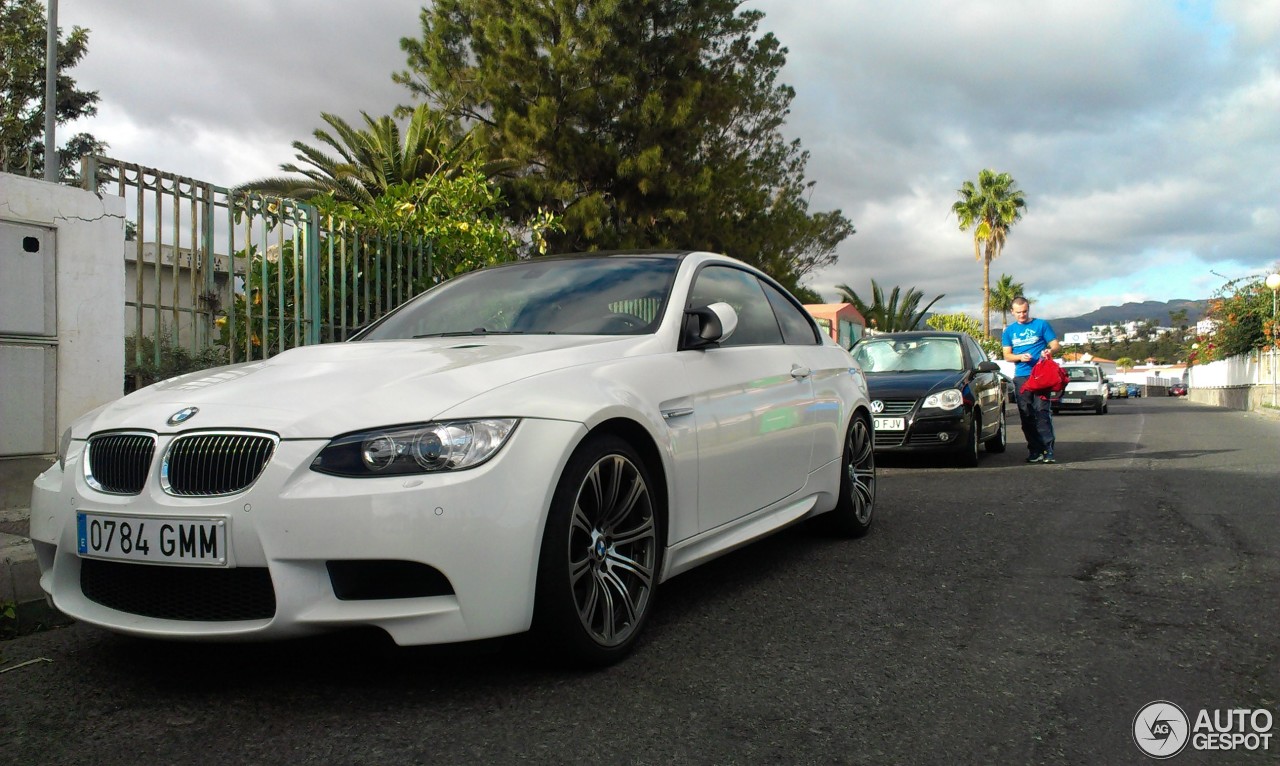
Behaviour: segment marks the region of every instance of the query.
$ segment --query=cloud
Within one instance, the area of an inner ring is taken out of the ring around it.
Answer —
[[[960,184],[985,167],[1011,173],[1028,196],[1027,216],[1012,229],[1004,255],[991,265],[993,283],[1003,272],[1026,284],[1043,316],[1067,315],[1055,306],[1092,308],[1109,301],[1205,297],[1222,283],[1212,272],[1237,276],[1261,272],[1276,262],[1280,228],[1280,177],[1273,170],[1280,142],[1280,4],[1245,0],[1075,0],[1066,4],[1027,0],[810,0],[753,0],[742,7],[765,12],[760,31],[773,32],[790,51],[782,79],[797,91],[785,133],[809,150],[814,210],[842,209],[859,231],[840,246],[838,264],[810,276],[809,285],[831,299],[838,283],[869,291],[870,279],[945,296],[936,309],[979,313],[982,269],[973,259],[972,239],[948,212]],[[398,40],[420,35],[419,4],[390,0],[366,0],[357,8],[335,0],[226,0],[214,3],[60,1],[59,23],[90,28],[89,55],[71,74],[103,97],[99,118],[78,127],[110,142],[113,156],[229,186],[274,172],[293,157],[290,141],[309,140],[324,111],[355,121],[363,109],[376,117],[411,99],[390,77],[406,65]]]

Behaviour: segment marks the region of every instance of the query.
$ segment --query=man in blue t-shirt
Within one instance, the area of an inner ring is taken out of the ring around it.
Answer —
[[[1016,322],[1005,328],[1002,335],[1003,356],[1006,362],[1016,362],[1015,375],[1020,421],[1029,451],[1028,463],[1054,463],[1054,436],[1051,405],[1047,397],[1040,394],[1025,393],[1021,390],[1037,360],[1050,358],[1059,351],[1060,345],[1052,328],[1044,319],[1031,319],[1029,300],[1019,295],[1012,301],[1012,311]]]

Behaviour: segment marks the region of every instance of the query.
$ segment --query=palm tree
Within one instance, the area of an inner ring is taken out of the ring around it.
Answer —
[[[852,288],[845,284],[835,286],[845,301],[854,305],[873,329],[888,332],[915,330],[928,311],[943,295],[937,296],[921,310],[916,310],[924,295],[913,287],[902,294],[899,287],[894,287],[887,302],[880,286],[872,279],[872,302],[868,303],[860,298]]]
[[[1115,362],[1118,369],[1122,372],[1132,369],[1136,363],[1132,358],[1126,357],[1121,357]]]
[[[992,310],[1002,312],[1002,325],[1007,326],[1007,317],[1012,308],[1013,299],[1025,294],[1025,287],[1023,283],[1015,283],[1010,275],[1002,274],[1000,279],[990,295],[990,306]]]
[[[442,173],[451,175],[462,171],[466,164],[480,156],[471,133],[463,133],[453,119],[423,103],[413,110],[402,137],[399,125],[389,115],[374,119],[362,111],[366,129],[355,129],[337,115],[322,112],[322,117],[337,136],[321,128],[313,132],[314,137],[336,152],[335,156],[299,141],[292,142],[297,159],[311,167],[300,167],[292,163],[281,164],[281,170],[303,174],[301,178],[293,176],[268,177],[246,183],[237,189],[307,200],[330,193],[336,200],[366,206],[396,183],[408,183]],[[499,161],[480,166],[481,172],[490,177],[508,169],[511,163]]]
[[[991,261],[998,257],[1005,243],[1009,228],[1020,219],[1026,204],[1023,191],[1018,189],[1014,180],[1008,173],[998,173],[987,168],[979,172],[977,185],[967,180],[957,192],[961,197],[951,208],[958,218],[960,231],[974,230],[974,258],[983,262],[983,333],[990,335],[990,301],[989,274]]]

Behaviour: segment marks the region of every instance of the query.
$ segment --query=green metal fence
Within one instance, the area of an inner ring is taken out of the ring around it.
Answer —
[[[163,366],[166,355],[178,351],[207,365],[263,359],[292,347],[341,340],[414,295],[440,281],[429,241],[395,232],[369,231],[344,220],[322,215],[314,206],[297,200],[248,193],[106,157],[86,157],[82,166],[83,179],[108,179],[104,190],[126,198],[126,332],[133,340],[132,369]]]

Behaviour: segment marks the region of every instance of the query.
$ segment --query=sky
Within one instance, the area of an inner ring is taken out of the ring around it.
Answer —
[[[797,91],[784,133],[810,153],[805,177],[814,182],[810,211],[842,210],[858,231],[839,246],[837,263],[809,275],[805,284],[833,302],[842,283],[869,301],[872,278],[885,290],[918,288],[938,311],[981,314],[982,265],[973,256],[972,232],[961,232],[950,208],[961,185],[985,167],[1012,175],[1029,203],[990,272],[993,286],[1003,273],[1024,284],[1036,316],[1065,317],[1131,301],[1208,298],[1228,280],[1269,273],[1280,261],[1280,3],[1273,0],[784,0],[749,0],[742,7],[765,12],[759,31],[775,34],[789,52],[781,79]],[[69,75],[101,97],[98,115],[60,129],[64,135],[84,129],[110,144],[109,156],[227,186],[279,173],[279,165],[293,160],[292,140],[311,141],[325,111],[358,123],[362,110],[376,117],[412,100],[390,76],[406,67],[399,39],[420,36],[419,4],[402,0],[218,0],[59,0],[58,25],[89,29],[88,55]]]

